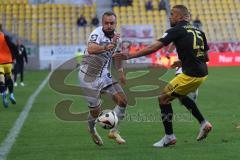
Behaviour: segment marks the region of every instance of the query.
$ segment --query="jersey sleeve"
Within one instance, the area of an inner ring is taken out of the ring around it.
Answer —
[[[202,35],[203,39],[204,47],[205,54],[204,58],[206,59],[204,59],[206,63],[207,62],[209,61],[209,56],[207,50],[208,52],[209,48],[206,37],[203,31],[202,33],[203,37]]]
[[[5,35],[5,39],[8,46],[12,55],[12,58],[15,59],[16,59],[17,51],[17,46],[14,44],[9,36]]]
[[[90,34],[88,41],[88,43],[93,43],[100,44],[100,40],[101,36],[100,32],[96,29]]]
[[[209,48],[206,37],[204,33],[205,32],[202,32],[203,36],[204,48],[205,51],[208,51],[209,49]]]
[[[173,27],[175,28],[168,29],[159,40],[158,38],[158,41],[162,42],[164,45],[165,46],[169,45],[172,41],[173,42],[179,38],[183,33],[184,32],[183,29],[177,28],[179,27]]]

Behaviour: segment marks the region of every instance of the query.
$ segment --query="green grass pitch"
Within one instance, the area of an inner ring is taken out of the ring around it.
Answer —
[[[199,126],[197,122],[176,99],[173,103],[173,108],[176,115],[174,122],[174,131],[177,137],[177,143],[175,146],[161,149],[152,147],[152,144],[159,140],[164,135],[162,123],[158,121],[160,117],[158,104],[156,98],[138,99],[136,106],[127,108],[127,116],[120,126],[121,135],[126,139],[127,143],[123,145],[119,145],[107,138],[107,130],[97,127],[104,141],[104,146],[98,147],[92,142],[88,132],[86,122],[71,122],[63,121],[57,118],[54,111],[55,105],[63,99],[70,99],[75,100],[70,110],[75,113],[87,110],[86,104],[81,97],[61,94],[54,91],[47,84],[36,99],[27,119],[12,148],[8,156],[8,160],[105,160],[127,160],[151,160],[155,159],[168,160],[180,159],[189,160],[200,160],[205,159],[214,160],[239,159],[240,139],[240,129],[235,127],[240,124],[240,93],[239,89],[240,81],[239,75],[240,71],[240,67],[210,67],[207,81],[200,87],[198,101],[199,107],[203,114],[213,125],[213,129],[205,141],[199,142],[196,141],[196,137],[199,130]],[[28,100],[28,98],[35,90],[48,73],[46,72],[36,72],[28,71],[26,74],[26,87],[15,87],[15,96],[17,100],[17,106],[11,106],[7,109],[0,107],[0,143],[4,140],[9,131]],[[74,72],[67,78],[66,83],[70,83],[77,84],[77,77]],[[163,77],[167,80],[174,76],[174,71],[170,71]]]

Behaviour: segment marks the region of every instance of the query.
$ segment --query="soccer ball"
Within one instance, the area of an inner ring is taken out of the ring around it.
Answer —
[[[105,110],[101,112],[101,113],[96,120],[96,121],[102,128],[107,129],[111,129],[115,127],[117,125],[118,121],[118,117],[117,117],[115,112],[111,110]]]

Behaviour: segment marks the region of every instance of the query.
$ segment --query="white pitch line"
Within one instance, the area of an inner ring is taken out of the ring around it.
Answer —
[[[27,103],[20,114],[18,118],[15,122],[14,126],[13,126],[5,139],[2,143],[0,149],[0,160],[6,160],[6,159],[8,155],[11,150],[12,147],[15,142],[17,137],[20,132],[23,125],[28,115],[29,111],[30,111],[35,100],[38,95],[44,87],[48,81],[49,78],[52,72],[50,72],[46,78],[44,80],[39,86],[36,91],[32,94],[30,98],[29,98]]]

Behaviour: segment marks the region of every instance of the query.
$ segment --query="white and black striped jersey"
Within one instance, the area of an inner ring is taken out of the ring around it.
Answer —
[[[96,77],[94,76],[100,77],[105,75],[109,73],[110,71],[112,57],[113,53],[117,50],[117,46],[115,49],[101,53],[97,54],[89,54],[87,50],[89,49],[87,48],[85,49],[83,59],[80,67],[81,71],[87,74]],[[87,44],[88,43],[95,43],[99,45],[106,45],[112,43],[112,39],[106,36],[103,31],[103,27],[101,26],[97,28],[90,34]]]

